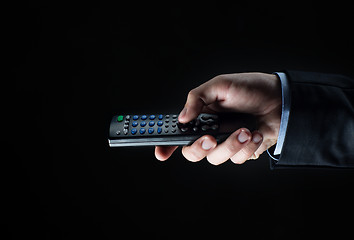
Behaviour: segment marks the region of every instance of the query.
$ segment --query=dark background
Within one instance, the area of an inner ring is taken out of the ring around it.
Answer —
[[[107,135],[110,119],[116,113],[180,112],[189,90],[219,74],[252,71],[270,72],[288,69],[340,73],[353,77],[353,17],[350,6],[328,1],[328,6],[309,3],[270,4],[267,0],[263,4],[234,2],[228,5],[210,3],[181,5],[177,3],[166,5],[132,3],[111,5],[99,4],[15,4],[4,9],[3,34],[5,58],[10,74],[5,78],[3,87],[4,107],[10,113],[4,117],[12,123],[5,126],[6,137],[1,139],[4,150],[1,169],[2,224],[13,239],[23,239],[32,236],[38,239],[146,239],[175,239],[214,237],[218,239],[244,237],[262,239],[269,237],[286,239],[325,236],[344,238],[352,228],[354,175],[352,170],[312,170],[306,169],[270,170],[267,156],[235,166],[230,161],[216,167],[204,160],[197,163],[186,161],[178,150],[166,163],[155,160],[152,148],[108,148]]]

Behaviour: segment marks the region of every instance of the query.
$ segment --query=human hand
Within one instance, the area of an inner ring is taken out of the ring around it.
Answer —
[[[251,132],[245,128],[238,129],[227,138],[224,142],[217,144],[215,138],[209,135],[202,136],[191,145],[182,147],[182,153],[186,159],[194,162],[203,159],[205,156],[209,162],[215,165],[221,164],[229,159],[235,163],[241,164],[250,159],[256,159],[265,151],[276,143],[279,131],[281,114],[281,89],[280,82],[276,75],[261,73],[239,73],[237,74],[227,74],[217,76],[189,92],[185,106],[179,115],[178,121],[182,123],[186,123],[197,117],[200,113],[205,112],[211,113],[227,111],[232,111],[252,114],[258,119],[259,125],[258,131]],[[168,159],[177,148],[177,146],[156,146],[155,151],[156,158],[162,161]]]

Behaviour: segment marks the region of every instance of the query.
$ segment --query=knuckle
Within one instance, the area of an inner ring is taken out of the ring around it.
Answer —
[[[238,152],[240,149],[239,150],[239,146],[236,142],[235,140],[233,143],[230,143],[226,144],[225,148],[229,155],[231,156]]]
[[[196,95],[196,91],[197,90],[193,89],[189,91],[188,94],[188,98],[192,97]]]
[[[198,161],[204,158],[204,154],[200,151],[194,147],[189,147],[191,148],[182,148],[182,153],[184,157],[188,160],[193,162]]]
[[[243,164],[246,160],[250,158],[250,156],[254,153],[252,152],[251,152],[249,148],[247,146],[243,148],[233,156],[230,158],[233,163],[238,164]]]
[[[244,158],[248,157],[247,158],[253,154],[253,151],[248,147],[250,146],[246,146],[240,150],[240,156],[241,154]]]
[[[213,79],[213,80],[218,82],[221,81],[226,81],[227,79],[227,75],[223,74],[222,74],[215,76]]]
[[[215,161],[217,160],[209,156],[206,156],[208,162],[213,165],[215,166],[221,164],[217,161]]]
[[[244,160],[242,160],[238,158],[231,158],[231,161],[236,164],[242,164],[246,161]]]

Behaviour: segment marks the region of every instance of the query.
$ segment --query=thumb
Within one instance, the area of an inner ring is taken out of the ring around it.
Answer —
[[[203,107],[213,103],[217,101],[221,101],[225,100],[225,95],[226,97],[227,90],[230,85],[230,83],[219,77],[215,77],[209,81],[190,91],[188,95],[187,100],[183,109],[179,115],[178,121],[182,123],[186,123],[196,118],[202,111]]]

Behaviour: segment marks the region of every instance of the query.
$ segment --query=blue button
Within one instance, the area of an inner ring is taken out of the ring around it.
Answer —
[[[133,118],[133,120],[136,120],[140,117],[138,115],[134,115]]]
[[[148,131],[149,134],[152,134],[154,132],[154,128],[149,128]]]
[[[142,120],[146,120],[147,118],[146,114],[145,116],[144,114],[141,118]]]
[[[154,121],[150,121],[149,124],[149,126],[152,126],[150,127],[154,126],[155,122]]]
[[[162,131],[162,128],[158,127],[157,131],[159,135]]]
[[[162,126],[163,125],[163,121],[158,121],[157,124],[158,126]]]
[[[131,134],[134,135],[137,133],[137,129],[135,128],[134,128],[131,130]]]
[[[132,121],[132,126],[135,127],[139,124],[137,123],[139,122],[135,121],[133,123]]]
[[[141,133],[139,134],[143,134],[147,131],[143,128],[141,128],[139,132]]]
[[[154,115],[150,115],[149,119],[150,117],[150,120],[154,120],[156,116]]]
[[[145,125],[146,127],[146,122],[144,121],[140,123],[140,126],[144,127]]]
[[[161,113],[158,117],[159,120],[162,120],[163,119],[163,115]]]

